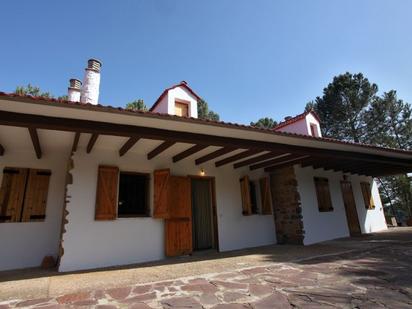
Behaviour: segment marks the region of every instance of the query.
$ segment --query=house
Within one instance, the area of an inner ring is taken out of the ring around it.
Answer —
[[[271,131],[243,125],[197,119],[196,101],[200,98],[185,81],[165,90],[149,112],[133,111],[98,104],[101,63],[92,58],[88,63],[83,81],[72,78],[68,92],[69,101],[0,93],[0,247],[0,270],[39,266],[45,256],[53,256],[58,262],[59,271],[70,271],[158,260],[206,249],[225,251],[281,243],[310,244],[336,238],[384,230],[386,226],[381,200],[373,177],[412,172],[412,152],[338,141],[321,136],[319,119],[312,111],[287,119]]]

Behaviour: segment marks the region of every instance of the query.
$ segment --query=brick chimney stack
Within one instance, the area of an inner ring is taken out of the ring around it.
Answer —
[[[70,79],[70,81],[68,89],[68,101],[74,102],[78,102],[80,101],[81,89],[82,83],[80,80],[76,79]]]
[[[98,104],[99,91],[100,81],[100,76],[101,62],[96,59],[89,59],[87,68],[85,70],[85,74],[81,91],[80,101],[83,103],[88,103],[96,105]]]

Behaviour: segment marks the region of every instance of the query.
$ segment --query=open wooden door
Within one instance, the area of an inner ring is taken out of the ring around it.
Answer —
[[[191,198],[191,190],[190,179],[189,177],[175,176],[169,176],[168,187],[168,216],[165,222],[165,238],[166,242],[165,245],[166,256],[176,256],[190,254],[192,251],[192,221]]]
[[[356,236],[361,235],[361,231],[359,223],[358,214],[356,209],[356,205],[351,184],[349,181],[341,181],[341,186],[343,197],[346,214],[347,220],[348,225],[351,237],[352,236]]]

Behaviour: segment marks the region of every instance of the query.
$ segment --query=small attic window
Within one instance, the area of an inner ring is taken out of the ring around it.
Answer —
[[[311,123],[310,125],[311,135],[315,137],[319,137],[318,130],[318,126],[315,124]]]
[[[189,102],[180,101],[176,100],[175,103],[175,114],[176,116],[185,117],[189,117]]]

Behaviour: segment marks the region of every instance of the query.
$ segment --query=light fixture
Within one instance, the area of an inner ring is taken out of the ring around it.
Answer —
[[[205,176],[205,172],[203,168],[201,168],[200,172],[200,176]]]

